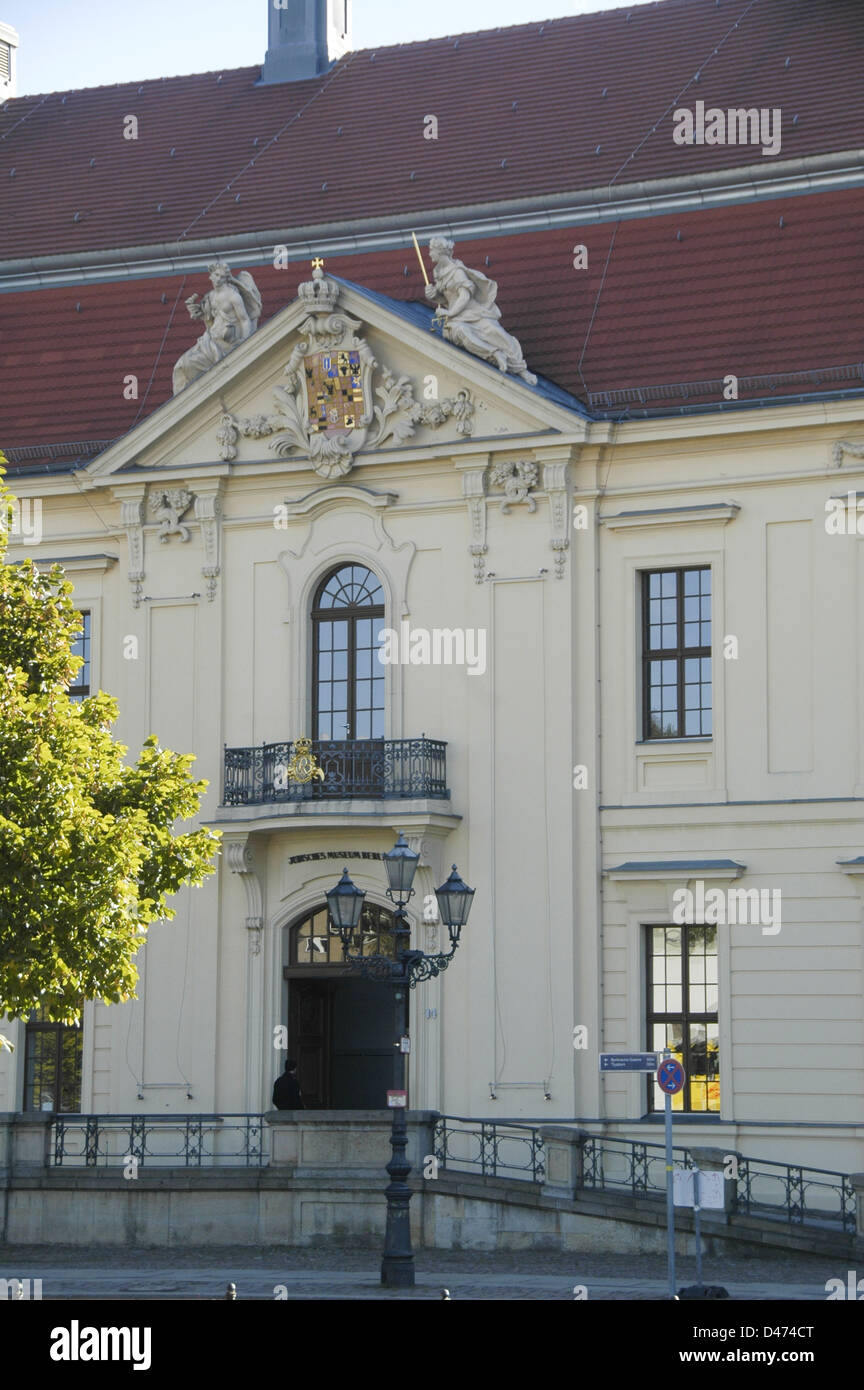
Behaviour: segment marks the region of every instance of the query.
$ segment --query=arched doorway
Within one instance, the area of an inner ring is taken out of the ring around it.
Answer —
[[[344,965],[341,939],[329,931],[327,906],[322,904],[288,929],[287,960],[283,972],[287,985],[289,1055],[298,1061],[298,1079],[307,1109],[384,1109],[393,1074],[394,1014],[392,991],[381,983],[361,977]],[[390,955],[394,954],[393,914],[386,908],[370,903],[364,907],[358,932],[364,955]]]

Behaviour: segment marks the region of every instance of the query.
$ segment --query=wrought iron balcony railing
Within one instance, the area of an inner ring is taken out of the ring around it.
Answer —
[[[446,780],[446,742],[423,737],[411,739],[312,740],[310,750],[324,776],[300,783],[291,779],[290,766],[296,746],[292,741],[244,748],[225,748],[224,761],[223,805],[230,806],[342,799],[449,798]]]

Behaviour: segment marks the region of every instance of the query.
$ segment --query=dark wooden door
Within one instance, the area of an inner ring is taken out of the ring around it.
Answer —
[[[330,1044],[331,980],[301,980],[293,979],[290,984],[289,1027],[289,1054],[298,1061],[298,1080],[306,1108],[328,1108],[330,1104]]]
[[[298,1080],[306,1109],[386,1109],[386,1092],[393,1084],[393,1008],[391,991],[376,981],[342,976],[310,979],[289,975],[289,1054],[298,1061]]]

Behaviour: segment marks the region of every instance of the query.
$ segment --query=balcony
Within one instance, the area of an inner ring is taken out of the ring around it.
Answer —
[[[312,740],[311,751],[325,777],[301,783],[288,780],[287,769],[296,747],[292,741],[241,748],[224,748],[223,806],[232,807],[355,799],[372,800],[448,799],[450,795],[446,781],[446,742],[423,737],[411,739]]]

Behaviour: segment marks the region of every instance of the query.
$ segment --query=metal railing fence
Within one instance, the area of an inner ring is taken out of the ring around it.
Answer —
[[[263,1165],[269,1157],[266,1132],[262,1114],[188,1115],[102,1115],[58,1114],[52,1124],[52,1164],[56,1167],[121,1167],[133,1160],[136,1168],[166,1166],[193,1168],[220,1166],[255,1167]]]

